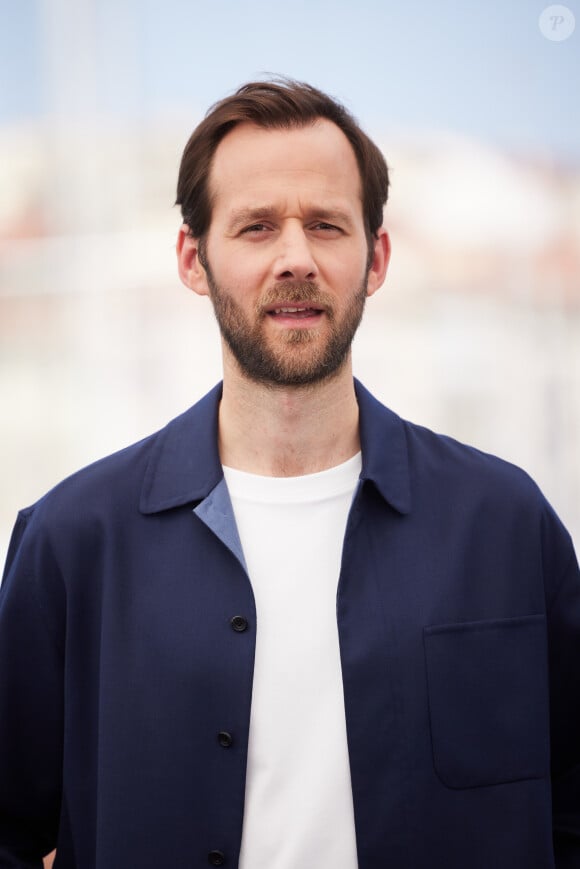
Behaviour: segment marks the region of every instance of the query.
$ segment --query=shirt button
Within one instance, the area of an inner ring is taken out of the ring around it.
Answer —
[[[247,630],[248,626],[247,619],[242,616],[235,616],[229,621],[234,631],[239,632],[243,632]]]
[[[223,866],[225,862],[225,856],[222,851],[217,850],[213,850],[209,852],[208,857],[209,863],[213,866]]]
[[[218,737],[219,744],[226,749],[232,745],[233,739],[229,732],[221,731],[223,732],[219,732]]]

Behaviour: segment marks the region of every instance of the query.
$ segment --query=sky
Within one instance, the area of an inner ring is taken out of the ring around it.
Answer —
[[[576,162],[580,159],[580,114],[577,97],[580,81],[580,0],[566,3],[579,25],[569,38],[559,41],[547,39],[537,21],[549,3],[530,0],[470,0],[398,0],[293,0],[289,3],[227,0],[45,0],[0,0],[0,125],[49,116],[56,111],[90,112],[113,118],[145,120],[192,116],[192,125],[211,103],[232,91],[236,86],[265,72],[286,74],[319,86],[345,102],[371,134],[398,130],[416,132],[449,130],[477,137],[516,151],[533,151],[555,159]]]

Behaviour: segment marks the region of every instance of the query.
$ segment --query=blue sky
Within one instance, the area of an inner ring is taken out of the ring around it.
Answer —
[[[67,43],[72,69],[87,50],[94,55],[94,87],[85,104],[102,115],[155,118],[170,114],[196,118],[205,108],[243,82],[267,70],[310,81],[344,100],[371,133],[409,128],[413,130],[450,129],[474,135],[517,150],[533,150],[565,159],[580,159],[580,114],[576,99],[580,83],[580,0],[565,3],[577,17],[577,30],[564,42],[551,42],[541,34],[537,19],[548,3],[529,0],[462,2],[447,0],[357,0],[293,0],[289,3],[225,0],[81,0],[0,0],[0,123],[51,113],[45,20],[53,9],[92,8],[91,46],[73,36]]]

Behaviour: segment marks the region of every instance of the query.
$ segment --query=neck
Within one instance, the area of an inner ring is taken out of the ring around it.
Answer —
[[[316,384],[296,387],[279,387],[253,382],[229,364],[224,367],[223,394],[219,411],[219,450],[222,464],[244,471],[269,476],[297,476],[321,471],[339,464],[354,456],[360,448],[358,421],[358,405],[355,398],[350,356],[343,367],[334,377]]]

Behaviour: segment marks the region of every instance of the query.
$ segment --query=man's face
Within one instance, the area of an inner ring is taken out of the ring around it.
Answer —
[[[315,383],[338,372],[349,357],[351,343],[362,316],[366,297],[380,285],[375,279],[364,228],[358,166],[350,144],[340,129],[324,119],[313,125],[291,130],[266,130],[250,124],[239,125],[222,140],[214,157],[210,178],[213,208],[210,230],[197,256],[204,267],[205,290],[210,295],[225,345],[225,353],[234,359],[242,373],[254,381],[287,386]]]

